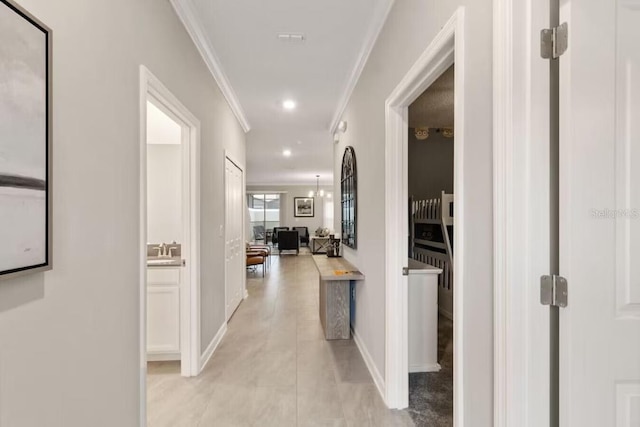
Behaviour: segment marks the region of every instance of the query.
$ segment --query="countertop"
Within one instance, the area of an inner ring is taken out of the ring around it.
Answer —
[[[433,265],[423,263],[410,258],[408,261],[409,275],[432,274],[440,274],[443,270],[439,268],[432,266]]]
[[[147,268],[163,268],[172,267],[174,268],[183,266],[183,261],[181,257],[147,257]]]
[[[314,255],[312,256],[320,275],[320,279],[325,280],[335,281],[342,280],[364,280],[365,276],[352,265],[341,257],[330,258],[325,255]]]

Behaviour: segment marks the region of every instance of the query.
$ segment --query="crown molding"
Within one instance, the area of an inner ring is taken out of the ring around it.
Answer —
[[[244,111],[224,71],[221,63],[198,17],[197,13],[194,9],[190,0],[170,0],[170,2],[201,55],[230,107],[245,133],[250,131],[251,128]]]
[[[360,51],[355,64],[350,74],[334,115],[329,128],[331,134],[335,134],[339,123],[362,73],[375,44],[382,30],[393,5],[395,0],[390,0],[380,2],[374,11],[373,19],[366,35],[364,43]]]

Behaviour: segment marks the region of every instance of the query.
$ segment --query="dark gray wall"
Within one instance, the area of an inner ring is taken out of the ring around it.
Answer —
[[[439,133],[432,130],[428,139],[420,141],[415,138],[414,129],[410,127],[409,132],[408,161],[408,187],[409,195],[417,199],[438,198],[443,190],[453,194],[454,138],[445,138]]]

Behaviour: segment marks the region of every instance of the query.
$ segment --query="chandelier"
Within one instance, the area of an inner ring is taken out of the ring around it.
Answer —
[[[320,175],[316,175],[316,181],[317,181],[316,185],[316,189],[314,192],[313,190],[309,192],[308,197],[320,197],[320,198],[324,197],[325,193],[324,190],[320,190],[319,187],[319,179]]]

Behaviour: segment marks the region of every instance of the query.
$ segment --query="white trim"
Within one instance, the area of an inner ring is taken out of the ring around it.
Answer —
[[[549,216],[539,213],[549,212],[549,63],[539,59],[538,31],[549,24],[549,2],[507,0],[494,0],[493,102],[494,130],[493,160],[494,266],[494,425],[498,427],[519,426],[535,426],[549,424],[549,357],[532,357],[532,354],[549,354],[549,310],[539,304],[538,288],[540,275],[549,273],[550,247],[549,238],[550,228]]]
[[[221,342],[227,331],[227,324],[225,321],[220,328],[199,359],[199,373],[202,372],[213,355],[215,351]]]
[[[402,268],[406,263],[406,256],[408,220],[407,208],[408,192],[407,164],[408,138],[408,106],[419,96],[448,68],[455,63],[455,109],[454,186],[454,201],[456,208],[456,231],[455,235],[456,259],[454,263],[454,276],[456,280],[456,291],[454,295],[454,309],[456,317],[454,324],[454,421],[457,426],[464,425],[463,411],[464,407],[463,396],[464,377],[463,362],[464,343],[462,331],[463,319],[464,277],[464,220],[463,151],[465,146],[464,123],[465,66],[464,61],[464,8],[460,6],[387,99],[385,109],[386,125],[385,166],[385,231],[387,244],[386,249],[386,318],[385,355],[386,361],[385,378],[386,390],[385,401],[390,408],[402,409],[408,407],[408,289],[406,276],[402,276]]]
[[[140,293],[140,350],[141,375],[140,382],[140,419],[141,425],[146,425],[146,315],[147,311],[146,300],[147,288],[146,284],[147,218],[146,200],[147,196],[147,101],[153,99],[153,102],[182,124],[183,166],[183,189],[188,186],[189,192],[183,191],[183,206],[185,214],[183,256],[188,262],[183,271],[180,287],[180,334],[181,376],[196,376],[199,371],[200,333],[200,272],[199,268],[200,244],[200,122],[145,66],[140,65],[140,91],[139,95],[140,123],[140,189],[140,239],[139,243]]]
[[[394,3],[394,0],[388,0],[379,3],[374,11],[372,21],[365,37],[364,43],[359,53],[355,64],[349,76],[346,86],[341,93],[343,94],[339,102],[331,122],[329,129],[331,134],[335,134],[339,123],[360,77],[376,42],[382,30]]]
[[[513,132],[512,120],[513,96],[512,80],[513,76],[512,55],[513,46],[512,33],[512,0],[494,0],[493,67],[493,121],[494,127],[493,164],[494,260],[494,427],[508,427],[508,423],[510,367],[505,363],[508,359],[509,332],[508,327],[508,293],[510,258],[508,237],[512,235],[512,224],[510,210],[511,181],[510,166],[512,160],[511,139]]]
[[[231,109],[239,122],[245,133],[250,131],[251,127],[247,119],[244,111],[233,88],[230,83],[228,78],[225,73],[221,63],[199,19],[198,14],[188,0],[169,0],[194,43],[219,87]]]
[[[384,399],[386,394],[384,378],[379,371],[363,341],[354,329],[351,329],[354,341],[361,354],[364,361],[370,373],[380,395]]]
[[[147,356],[147,361],[174,361],[178,360],[179,361],[181,357],[181,353],[169,352],[164,353],[160,352],[158,353],[154,353],[150,355]]]
[[[432,363],[434,364],[420,365],[409,365],[409,373],[435,372],[439,372],[441,369],[441,365],[438,363]]]
[[[139,392],[140,396],[139,411],[139,427],[147,426],[146,404],[147,398],[147,369],[146,346],[146,334],[147,322],[146,315],[147,309],[146,305],[147,295],[146,283],[147,279],[147,258],[146,254],[147,248],[147,205],[146,201],[147,181],[147,167],[146,162],[147,148],[146,144],[147,136],[147,76],[141,67],[139,78],[139,109],[140,113],[139,122],[139,150],[140,161],[139,192],[140,196],[139,203],[139,235],[139,289],[139,361],[140,365]]]

